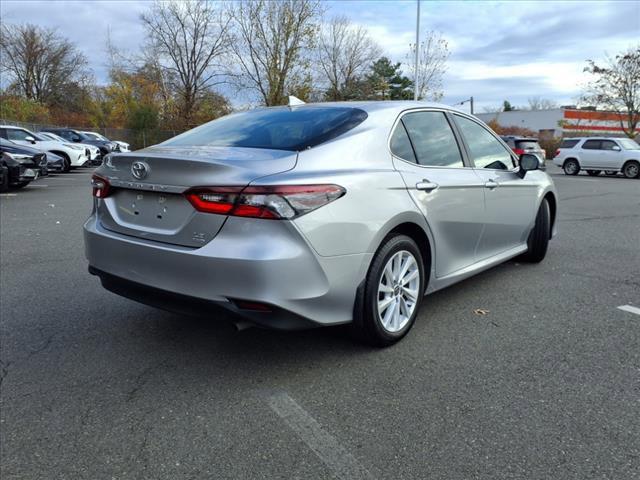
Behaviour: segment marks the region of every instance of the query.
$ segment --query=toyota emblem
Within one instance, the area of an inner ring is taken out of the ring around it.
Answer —
[[[148,165],[144,162],[137,161],[132,164],[131,168],[131,172],[134,177],[139,180],[145,178],[148,174],[150,169]]]

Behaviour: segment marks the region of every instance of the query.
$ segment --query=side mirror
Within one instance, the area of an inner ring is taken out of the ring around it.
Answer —
[[[35,144],[36,142],[35,138],[31,136],[27,136],[23,139],[26,139],[24,140],[32,143]]]
[[[617,146],[619,145],[614,145],[612,148],[613,151],[617,151],[617,152],[621,151],[621,147]]]
[[[81,138],[79,137],[73,137],[72,140],[74,143],[79,143],[81,140]]]
[[[539,160],[537,156],[533,154],[525,154],[520,155],[519,161],[520,167],[517,173],[520,178],[524,178],[527,171],[538,170],[539,168]]]

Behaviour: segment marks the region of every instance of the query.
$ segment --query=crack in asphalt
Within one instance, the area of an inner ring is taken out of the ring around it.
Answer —
[[[562,219],[558,220],[559,223],[574,222],[588,221],[599,220],[619,219],[634,218],[640,218],[640,214],[631,214],[627,215],[615,215],[609,216],[587,217],[571,219]]]

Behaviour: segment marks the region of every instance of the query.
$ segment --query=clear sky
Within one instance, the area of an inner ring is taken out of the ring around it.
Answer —
[[[515,105],[525,105],[528,97],[537,96],[554,100],[561,104],[574,103],[586,78],[582,71],[588,58],[600,60],[608,53],[613,55],[640,42],[640,1],[507,1],[499,2],[477,1],[421,1],[421,31],[438,30],[449,43],[451,54],[444,83],[445,94],[444,103],[452,104],[473,94],[479,112],[485,106],[499,105],[505,98]],[[105,47],[108,30],[114,45],[125,50],[136,51],[146,38],[138,15],[150,6],[150,1],[111,0],[57,1],[1,0],[0,15],[4,23],[29,23],[55,28],[78,45],[88,58],[98,82],[106,82],[106,62]],[[409,43],[415,42],[416,0],[387,1],[344,0],[326,2],[327,15],[342,14],[367,28],[389,57],[396,61],[405,61]]]

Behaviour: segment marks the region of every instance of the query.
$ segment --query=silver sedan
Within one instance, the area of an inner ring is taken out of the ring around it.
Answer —
[[[446,106],[419,102],[364,102],[312,104],[257,109],[220,118],[143,151],[109,155],[92,178],[94,207],[84,229],[89,271],[99,277],[104,287],[122,296],[173,311],[214,316],[219,308],[232,312],[237,321],[284,330],[350,323],[359,338],[376,345],[389,345],[401,339],[412,327],[424,296],[515,257],[540,263],[555,229],[557,194],[549,175],[539,170],[537,157],[525,154],[519,158],[487,126],[474,117]]]

